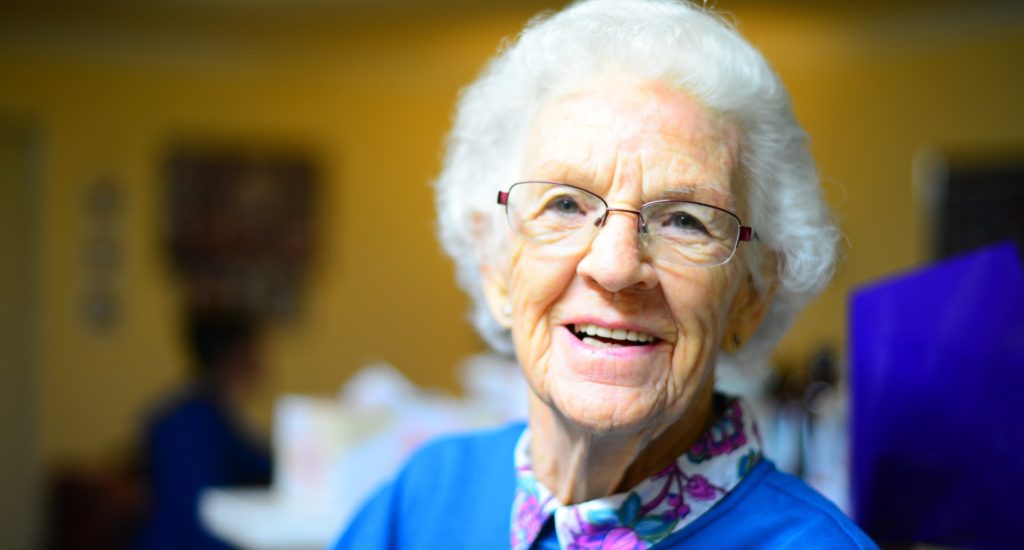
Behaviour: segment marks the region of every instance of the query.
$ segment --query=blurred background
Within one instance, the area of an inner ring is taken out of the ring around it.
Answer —
[[[331,395],[365,364],[385,362],[417,385],[461,393],[456,367],[485,348],[466,320],[468,303],[437,243],[431,188],[455,99],[501,44],[537,12],[563,2],[444,0],[430,3],[398,0],[194,1],[143,3],[103,0],[96,2],[6,2],[0,9],[0,438],[0,547],[22,549],[56,545],[54,495],[60,480],[77,471],[102,488],[130,519],[146,498],[124,476],[94,473],[137,470],[148,414],[190,376],[194,362],[183,337],[190,310],[243,310],[258,320],[262,381],[238,403],[246,422],[265,434],[271,430],[274,401],[283,394]],[[847,298],[855,287],[925,264],[953,246],[935,216],[952,174],[993,170],[1020,175],[1024,147],[1024,5],[1019,2],[832,2],[718,0],[718,9],[735,18],[742,33],[764,53],[788,85],[798,117],[809,133],[828,199],[846,235],[845,258],[830,289],[802,314],[774,358],[782,375],[807,378],[826,349],[841,370],[847,346]],[[1020,195],[1021,179],[997,184]]]

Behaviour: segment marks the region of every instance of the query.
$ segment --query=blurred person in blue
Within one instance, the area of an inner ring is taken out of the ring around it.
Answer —
[[[150,514],[141,531],[138,546],[141,550],[172,549],[225,549],[230,548],[205,531],[199,520],[199,497],[206,488],[247,485],[266,485],[270,482],[271,464],[268,447],[244,427],[237,414],[240,399],[257,383],[262,371],[258,347],[259,330],[253,319],[242,312],[196,309],[189,314],[184,337],[193,357],[195,371],[188,385],[156,409],[147,423],[144,444],[144,459],[151,497]]]
[[[528,422],[491,431],[443,439],[420,450],[393,480],[366,503],[334,548],[574,548],[876,548],[873,542],[835,506],[795,477],[779,472],[763,453],[757,425],[744,401],[715,391],[715,371],[727,364],[762,366],[799,310],[829,282],[836,261],[839,232],[823,200],[814,163],[784,87],[763,57],[721,18],[705,8],[674,0],[595,0],[577,2],[559,13],[535,19],[462,93],[436,191],[441,241],[456,263],[459,282],[474,300],[475,327],[496,351],[516,356],[530,388]]]

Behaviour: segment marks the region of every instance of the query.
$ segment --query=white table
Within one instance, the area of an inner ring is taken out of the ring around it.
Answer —
[[[245,550],[323,550],[334,542],[347,518],[332,507],[287,503],[272,491],[265,489],[208,489],[202,493],[200,500],[200,517],[203,524],[211,533],[229,543]]]

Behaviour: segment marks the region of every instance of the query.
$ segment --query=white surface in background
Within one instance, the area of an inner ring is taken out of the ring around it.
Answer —
[[[200,516],[203,523],[214,535],[244,550],[322,550],[337,537],[341,528],[340,519],[325,509],[298,505],[285,501],[272,490],[224,489],[209,489],[202,494],[200,501]]]
[[[466,396],[460,399],[440,392],[418,388],[388,364],[371,364],[352,377],[333,400],[285,394],[275,405],[274,423],[275,471],[271,490],[213,489],[203,492],[199,512],[204,525],[219,538],[247,550],[288,550],[321,549],[330,545],[360,506],[376,488],[392,478],[411,453],[423,443],[443,434],[498,425],[526,416],[526,386],[516,363],[493,355],[480,355],[469,358],[459,369]]]

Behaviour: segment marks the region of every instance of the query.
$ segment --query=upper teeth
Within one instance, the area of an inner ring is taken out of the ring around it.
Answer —
[[[643,343],[652,342],[654,337],[645,333],[631,330],[621,329],[611,329],[593,324],[580,324],[575,326],[575,331],[584,334],[619,340],[631,341]]]

